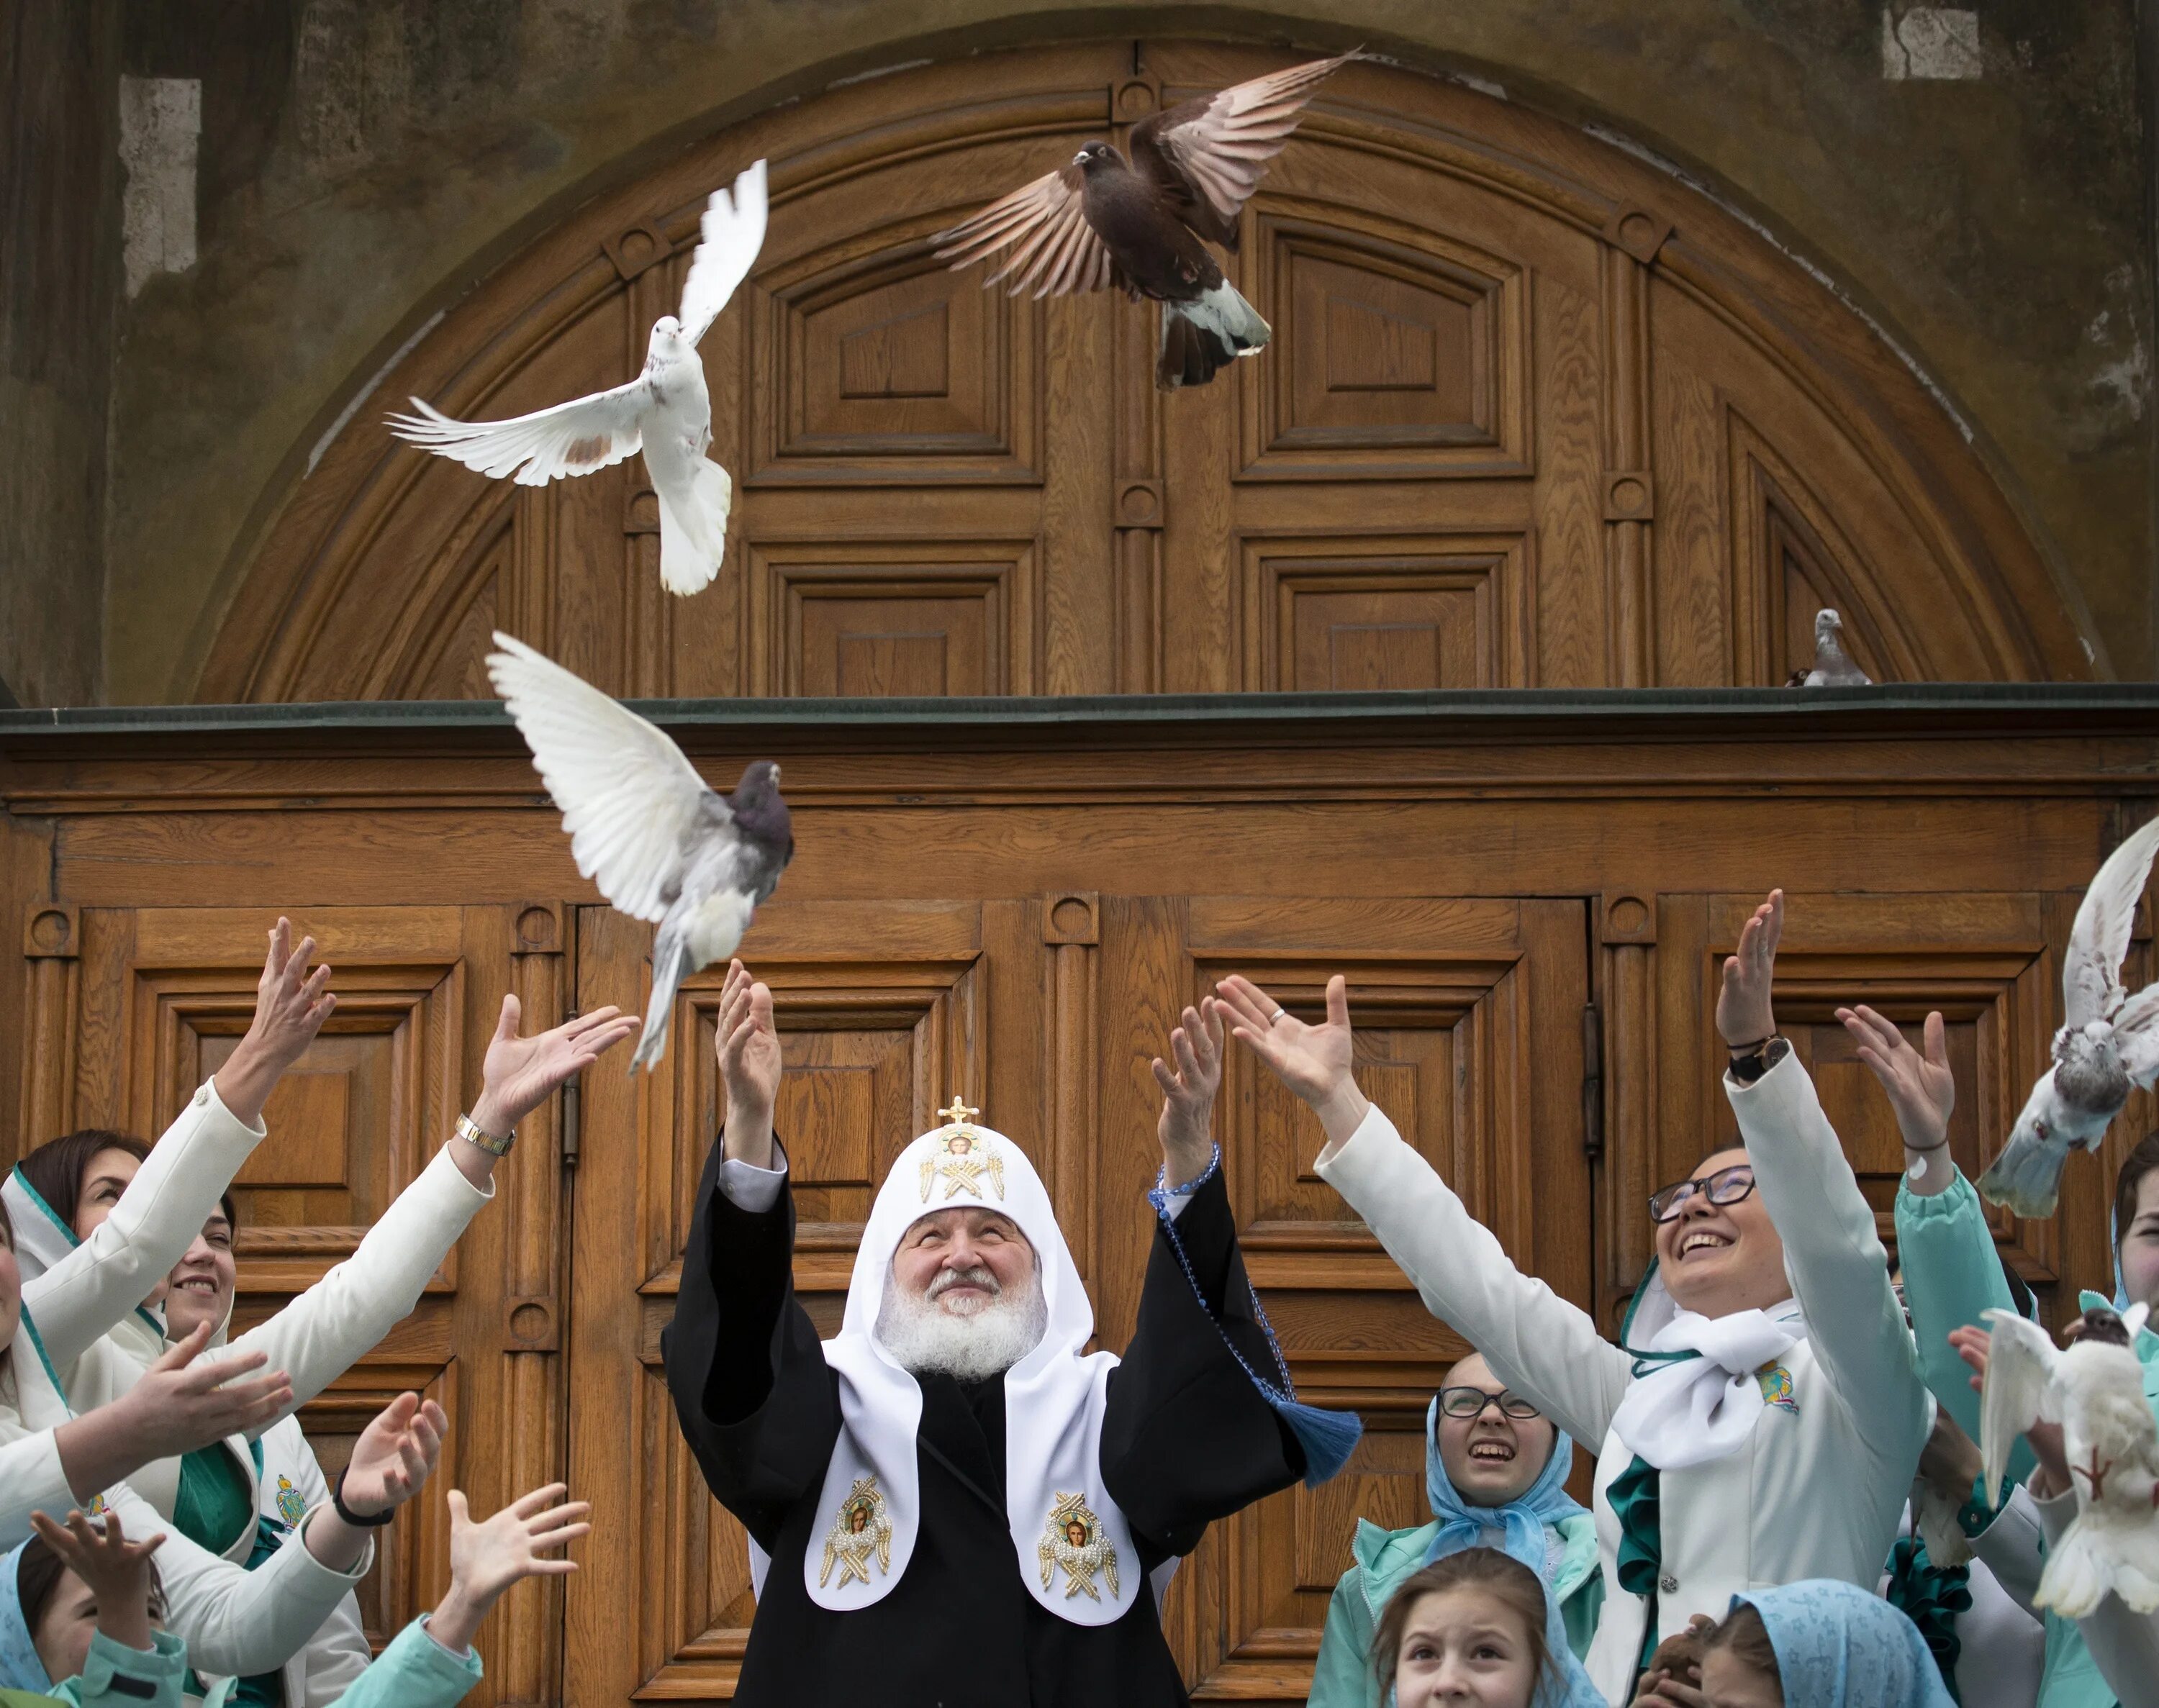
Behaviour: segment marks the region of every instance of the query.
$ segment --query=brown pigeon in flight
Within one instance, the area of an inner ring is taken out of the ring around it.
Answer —
[[[1266,163],[1281,150],[1319,84],[1355,54],[1296,65],[1171,107],[1131,127],[1130,161],[1109,142],[1090,142],[1064,167],[1027,184],[932,240],[955,270],[1007,248],[1012,251],[985,284],[1010,277],[1009,295],[1033,286],[1035,298],[1113,286],[1162,303],[1157,383],[1163,390],[1205,383],[1234,357],[1256,354],[1271,335],[1266,323],[1227,281],[1202,238],[1236,251],[1240,211],[1259,184]]]

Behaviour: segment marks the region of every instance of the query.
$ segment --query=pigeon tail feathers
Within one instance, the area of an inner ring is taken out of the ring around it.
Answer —
[[[653,981],[643,1029],[629,1067],[633,1078],[641,1067],[648,1072],[656,1069],[665,1055],[671,1025],[673,1002],[681,980],[690,970],[679,926],[664,926],[656,939],[652,958]]]
[[[2159,1609],[2159,1527],[2144,1513],[2124,1516],[2104,1507],[2087,1507],[2048,1551],[2047,1565],[2033,1600],[2035,1607],[2049,1609],[2067,1618],[2080,1618],[2094,1612],[2109,1592],[2115,1594],[2134,1612],[2145,1615]]]
[[[2060,1175],[2067,1160],[2067,1148],[2035,1132],[2017,1131],[1976,1183],[1978,1190],[1987,1201],[2006,1207],[2021,1218],[2042,1218],[2052,1215],[2057,1207]]]
[[[1271,339],[1271,327],[1226,279],[1191,302],[1163,303],[1157,386],[1165,390],[1208,383],[1217,371],[1236,358],[1256,354]]]
[[[660,576],[666,590],[680,598],[693,594],[711,583],[720,570],[732,499],[732,480],[725,469],[708,458],[698,458],[691,467],[692,494],[690,505],[680,508],[670,503],[665,490],[655,483],[660,515]]]

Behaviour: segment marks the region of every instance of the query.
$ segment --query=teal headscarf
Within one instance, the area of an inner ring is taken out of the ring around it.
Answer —
[[[0,1557],[0,1688],[49,1694],[53,1686],[37,1652],[22,1608],[19,1581],[22,1557],[28,1545],[27,1541]]]
[[[1437,1440],[1439,1400],[1436,1395],[1426,1409],[1427,1495],[1432,1513],[1442,1524],[1426,1555],[1426,1564],[1479,1543],[1486,1528],[1502,1528],[1505,1539],[1504,1551],[1534,1571],[1551,1587],[1546,1528],[1584,1513],[1585,1509],[1566,1493],[1564,1485],[1573,1463],[1573,1442],[1555,1426],[1552,1449],[1536,1481],[1516,1499],[1501,1507],[1474,1507],[1465,1502],[1446,1471]]]
[[[1909,1618],[1873,1593],[1841,1581],[1812,1580],[1733,1597],[1753,1605],[1759,1613],[1778,1659],[1785,1708],[1949,1708],[1951,1700],[1923,1637]]]

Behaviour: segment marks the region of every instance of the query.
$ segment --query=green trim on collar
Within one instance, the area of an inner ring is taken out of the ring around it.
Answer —
[[[36,1207],[60,1230],[70,1243],[70,1248],[80,1245],[80,1241],[70,1224],[60,1216],[23,1174],[18,1162],[10,1177]]]
[[[49,1382],[71,1421],[75,1416],[66,1390],[36,1328],[30,1309],[26,1304],[20,1309],[19,1320],[21,1328],[28,1335]]]

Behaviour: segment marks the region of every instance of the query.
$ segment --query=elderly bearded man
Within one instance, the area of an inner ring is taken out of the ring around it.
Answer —
[[[1023,1152],[955,1102],[946,1124],[908,1145],[888,1174],[864,1230],[839,1336],[824,1343],[790,1290],[794,1217],[786,1162],[770,1125],[782,1068],[769,991],[735,964],[728,970],[717,1034],[727,1118],[700,1184],[676,1314],[661,1343],[678,1416],[710,1487],[753,1538],[759,1597],[735,1700],[751,1707],[867,1700],[898,1707],[1183,1704],[1187,1698],[1157,1620],[1157,1592],[1207,1525],[1305,1474],[1309,1418],[1255,1372],[1281,1369],[1243,1268],[1209,1129],[1223,1038],[1212,998],[1171,1035],[1174,1066],[1153,1064],[1164,1092],[1157,1229],[1132,1340],[1123,1358],[1085,1353],[1093,1313],[1040,1182]]]

